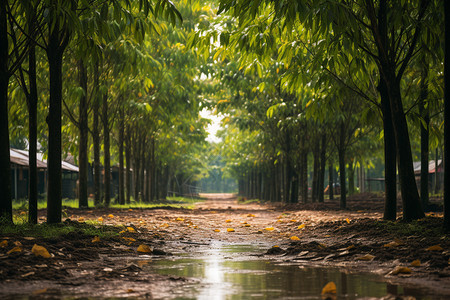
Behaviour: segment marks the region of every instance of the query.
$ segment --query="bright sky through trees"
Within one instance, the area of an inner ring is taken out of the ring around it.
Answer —
[[[216,135],[218,130],[222,128],[221,127],[220,123],[222,119],[222,117],[219,113],[219,115],[213,114],[210,110],[204,109],[200,112],[201,117],[212,120],[211,121],[211,122],[206,128],[207,133],[208,131],[208,136],[206,140],[209,142],[217,143],[221,141],[221,139]]]

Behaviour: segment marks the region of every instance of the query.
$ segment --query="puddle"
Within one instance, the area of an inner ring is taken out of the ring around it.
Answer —
[[[296,265],[281,264],[273,261],[261,260],[261,257],[249,256],[250,253],[255,253],[255,247],[251,245],[213,245],[213,247],[201,250],[193,256],[188,254],[181,254],[174,259],[154,260],[143,268],[150,271],[165,275],[188,277],[196,279],[196,283],[182,286],[172,291],[175,299],[305,299],[322,299],[321,290],[327,282],[332,281],[336,283],[338,292],[337,299],[356,299],[376,297],[380,298],[389,295],[398,295],[413,296],[417,299],[444,299],[425,294],[423,290],[401,287],[384,282],[382,277],[371,274],[348,274],[335,268],[304,267]]]

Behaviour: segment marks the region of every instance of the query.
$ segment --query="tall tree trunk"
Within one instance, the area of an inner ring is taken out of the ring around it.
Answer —
[[[378,27],[379,35],[375,36],[376,42],[379,52],[379,68],[381,80],[384,81],[391,111],[392,122],[394,131],[397,159],[397,163],[401,190],[403,210],[403,219],[408,221],[425,217],[421,205],[414,174],[412,156],[408,128],[402,102],[400,84],[404,69],[397,69],[391,53],[389,53],[391,45],[388,41],[387,28],[388,28],[387,19],[389,6],[386,0],[382,0],[379,5],[378,20]],[[418,17],[420,21],[427,6],[427,2],[421,1],[420,4]],[[412,40],[410,46],[412,50],[416,44],[416,40]],[[420,27],[416,27],[416,32],[420,32]],[[402,62],[407,64],[407,61]]]
[[[395,138],[392,120],[391,110],[390,108],[386,85],[384,81],[380,79],[378,89],[381,99],[381,107],[383,119],[384,139],[384,153],[385,175],[385,194],[384,213],[383,218],[386,220],[395,220],[397,216],[397,204],[396,169],[396,159]]]
[[[341,120],[340,129],[339,143],[338,150],[339,164],[340,186],[340,208],[342,209],[346,209],[346,184],[345,163],[345,144],[344,146],[345,140],[345,124]]]
[[[62,201],[62,176],[61,161],[62,157],[61,138],[61,124],[62,102],[62,61],[63,53],[69,41],[69,34],[66,28],[61,27],[60,21],[54,21],[50,17],[48,46],[47,51],[47,55],[49,66],[50,88],[49,113],[47,118],[48,128],[48,160],[47,164],[48,168],[48,182],[47,205],[47,223],[61,223]],[[59,15],[54,13],[53,15],[58,19]]]
[[[329,165],[329,198],[330,200],[334,200],[334,186],[333,171],[334,173],[333,163],[330,158]]]
[[[420,84],[420,94],[419,113],[423,119],[420,126],[421,132],[421,169],[420,194],[422,206],[425,210],[428,206],[429,202],[429,125],[430,119],[429,110],[425,103],[427,99],[428,95],[428,65],[424,60],[422,63],[423,67],[422,74],[422,80]]]
[[[153,136],[151,138],[151,159],[150,157],[151,167],[150,174],[151,176],[149,180],[150,184],[150,201],[154,201],[155,199],[155,192],[156,188],[154,182],[155,184],[155,179],[156,175],[155,171],[156,171],[155,152],[155,140]]]
[[[147,139],[145,132],[142,137],[142,145],[140,155],[141,159],[140,173],[139,177],[140,183],[140,197],[141,195],[140,201],[143,201],[145,197],[145,182],[144,178],[145,170],[145,158],[146,158],[145,154]]]
[[[313,157],[313,171],[312,192],[312,202],[316,202],[318,199],[318,187],[319,189],[318,183],[319,177],[320,161],[319,163],[320,155],[320,140],[316,139],[314,146]]]
[[[119,194],[118,196],[119,204],[124,205],[125,203],[125,194],[124,173],[124,125],[124,107],[121,105],[119,108],[119,142],[118,140],[119,146]]]
[[[12,214],[11,174],[10,167],[10,151],[9,136],[8,113],[8,86],[10,75],[8,69],[8,43],[7,20],[7,1],[1,1],[0,6],[0,89],[0,187],[2,194],[0,202],[0,223],[13,223]]]
[[[79,207],[84,208],[88,207],[88,133],[88,114],[87,91],[87,72],[84,63],[83,58],[78,61],[79,82],[80,86],[83,90],[83,94],[80,98],[79,115],[79,187]]]
[[[132,160],[131,159],[131,146],[132,148],[131,141],[131,135],[129,126],[127,126],[126,135],[126,145],[125,149],[126,163],[126,203],[130,205],[132,191],[131,190],[132,186],[131,181],[132,176],[131,171]]]
[[[408,130],[406,119],[403,108],[400,91],[400,83],[395,79],[393,83],[388,77],[387,81],[393,84],[390,88],[388,84],[388,90],[396,143],[397,153],[397,159],[403,210],[403,219],[407,221],[423,218],[424,214],[418,193],[414,173],[412,155]]]
[[[301,157],[302,178],[301,183],[301,193],[302,201],[303,203],[307,203],[308,199],[308,152],[305,146],[304,145],[302,150]]]
[[[439,194],[440,190],[440,173],[438,168],[439,152],[439,146],[437,146],[435,150],[435,179],[434,192],[435,194]]]
[[[353,195],[354,194],[355,178],[355,169],[353,165],[353,160],[352,158],[349,162],[348,169],[349,172],[348,177],[348,186],[349,184],[348,193],[349,195]]]
[[[93,115],[92,136],[93,140],[94,158],[94,202],[95,206],[99,205],[101,201],[101,174],[100,151],[100,143],[99,120],[100,102],[99,79],[99,75],[98,62],[96,62],[94,66],[94,88]]]
[[[134,174],[133,179],[134,177],[134,193],[135,201],[140,201],[140,177],[139,179],[140,171],[140,156],[141,150],[142,140],[139,133],[137,132],[136,131],[135,137],[136,137],[133,148],[134,168],[133,172]]]
[[[446,231],[450,231],[450,162],[450,138],[450,1],[444,1],[445,25],[445,48],[444,71],[444,152],[443,156],[444,162],[444,228]]]
[[[109,128],[108,105],[108,95],[106,91],[103,97],[102,114],[103,128],[104,150],[104,203],[107,208],[110,204],[110,190],[111,184],[110,177],[111,179],[110,156],[110,137]]]
[[[36,60],[36,47],[34,43],[30,43],[29,50],[29,67],[28,74],[30,90],[27,99],[29,118],[29,195],[29,211],[28,222],[32,224],[37,224],[38,220],[38,206],[37,202],[38,198],[38,190],[37,186],[38,182],[37,163],[37,100],[38,102],[37,85]],[[34,31],[34,28],[29,28],[30,33]]]
[[[325,178],[326,158],[326,134],[322,134],[322,142],[320,156],[320,168],[318,184],[318,201],[320,202],[324,202],[324,184]]]

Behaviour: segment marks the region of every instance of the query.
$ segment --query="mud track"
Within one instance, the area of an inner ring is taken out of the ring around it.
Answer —
[[[172,291],[176,286],[188,284],[194,279],[160,275],[144,271],[143,266],[155,259],[168,258],[180,253],[193,254],[218,242],[243,245],[256,245],[263,251],[242,254],[249,257],[310,266],[336,266],[351,272],[373,272],[385,276],[387,281],[425,288],[443,297],[450,297],[449,237],[437,230],[443,224],[440,213],[434,213],[414,225],[421,230],[412,229],[404,232],[392,231],[389,223],[381,221],[382,202],[379,198],[349,199],[349,210],[338,210],[336,201],[322,204],[294,205],[287,206],[255,203],[241,204],[231,195],[219,195],[204,195],[208,200],[196,204],[195,209],[160,208],[156,209],[92,209],[88,210],[66,209],[67,219],[64,224],[79,227],[80,231],[56,238],[33,238],[19,235],[11,236],[0,232],[0,241],[6,240],[8,245],[0,249],[0,298],[5,299],[15,299],[20,296],[34,298],[95,297],[124,297],[161,299],[173,297]],[[97,240],[93,235],[80,234],[88,221],[117,226],[110,229],[119,232],[115,237]],[[38,257],[30,253],[34,243],[46,247],[52,257],[48,258]],[[398,266],[408,267],[411,273],[394,274]],[[15,244],[20,245],[23,251],[6,254]],[[136,251],[143,244],[149,246],[152,251],[147,253]],[[435,245],[441,246],[433,250],[426,250]],[[44,216],[46,212],[40,211],[40,217]],[[410,265],[415,260],[415,266]]]

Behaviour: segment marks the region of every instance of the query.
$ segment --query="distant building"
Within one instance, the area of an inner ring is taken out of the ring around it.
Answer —
[[[11,176],[12,182],[12,194],[14,199],[28,198],[29,180],[29,158],[27,150],[21,150],[10,148]],[[79,171],[78,167],[66,161],[61,161],[62,171],[62,198],[76,198],[77,188],[77,183]],[[37,153],[38,183],[38,193],[43,194],[47,192],[47,165],[46,160],[43,159],[43,153]]]

